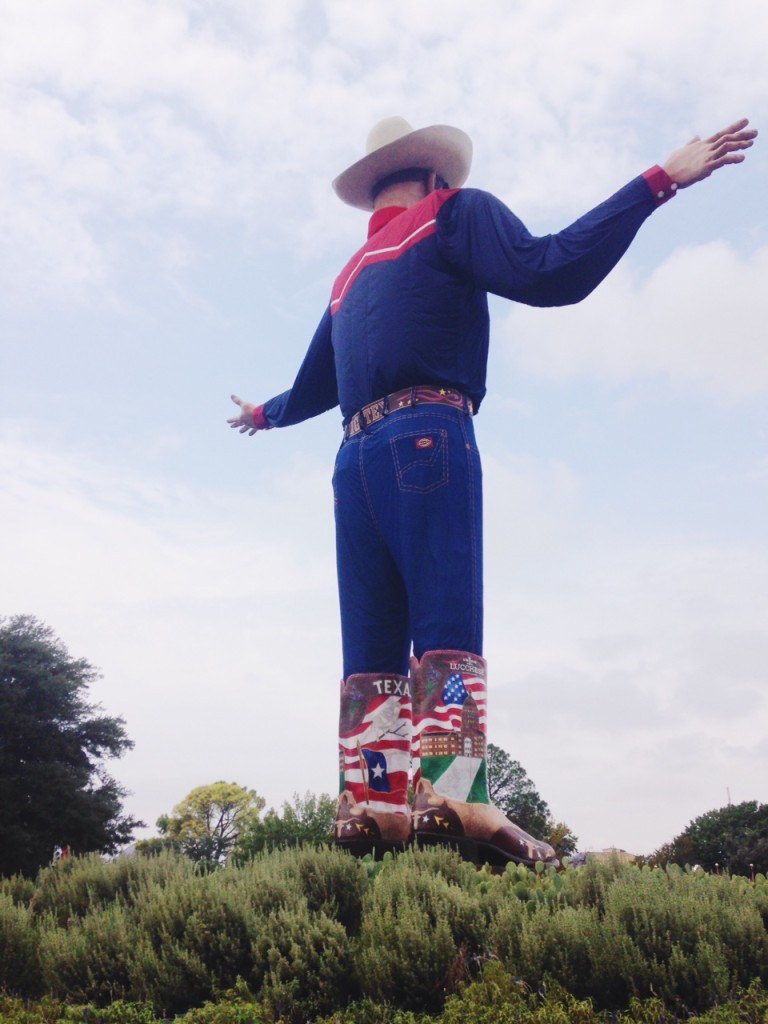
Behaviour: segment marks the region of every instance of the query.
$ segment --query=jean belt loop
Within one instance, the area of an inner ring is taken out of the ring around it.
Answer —
[[[389,395],[385,395],[382,401],[382,417],[386,417],[389,413]]]
[[[416,397],[417,387],[412,385],[411,389],[411,393],[409,403],[410,407],[415,407],[417,403],[417,395]]]

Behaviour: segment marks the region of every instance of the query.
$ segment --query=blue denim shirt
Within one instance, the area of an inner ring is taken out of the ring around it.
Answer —
[[[518,217],[493,195],[476,189],[439,190],[411,208],[386,208],[373,214],[369,238],[336,279],[332,295],[292,387],[264,404],[264,416],[271,427],[288,426],[340,405],[345,424],[363,406],[401,388],[425,384],[452,387],[470,396],[477,411],[485,394],[489,337],[488,292],[533,306],[561,306],[581,301],[602,281],[623,255],[643,222],[659,204],[646,172],[561,232],[534,237]]]

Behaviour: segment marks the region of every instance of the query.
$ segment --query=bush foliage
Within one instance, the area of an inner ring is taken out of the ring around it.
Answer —
[[[654,853],[650,862],[663,866],[672,863],[680,865],[699,865],[709,871],[723,870],[732,874],[750,874],[768,869],[768,804],[762,804],[757,801],[746,801],[707,812],[690,822],[684,831]]]
[[[523,1022],[645,1022],[694,1018],[710,1024],[768,1020],[768,881],[682,870],[595,863],[577,869],[533,871],[514,865],[498,876],[464,863],[451,851],[436,849],[360,861],[336,850],[303,848],[265,852],[245,864],[209,873],[178,856],[122,857],[106,864],[97,857],[71,858],[41,872],[35,883],[16,877],[0,881],[0,1018],[14,1024],[43,1020],[97,1020],[109,1024],[143,1024],[180,1014],[188,1024],[297,1024],[310,1020],[332,1024],[439,1024]]]

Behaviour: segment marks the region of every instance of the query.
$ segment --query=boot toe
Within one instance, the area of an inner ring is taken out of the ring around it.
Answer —
[[[553,866],[559,865],[555,852],[549,844],[537,840],[508,820],[500,809],[491,804],[465,803],[440,796],[429,781],[422,778],[418,784],[415,796],[413,817],[415,838],[421,845],[441,842],[457,847],[464,858],[475,863],[488,863],[495,866],[502,866],[510,862],[533,866],[538,862]]]

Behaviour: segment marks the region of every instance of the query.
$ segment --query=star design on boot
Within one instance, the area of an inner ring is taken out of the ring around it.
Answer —
[[[374,832],[371,827],[363,823],[349,821],[344,826],[344,832],[355,832],[359,835],[366,836],[374,836]]]

